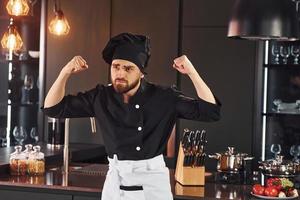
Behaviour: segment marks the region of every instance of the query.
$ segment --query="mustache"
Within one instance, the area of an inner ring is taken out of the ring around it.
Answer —
[[[127,83],[127,80],[123,78],[117,78],[116,77],[115,82],[118,81],[126,81]]]

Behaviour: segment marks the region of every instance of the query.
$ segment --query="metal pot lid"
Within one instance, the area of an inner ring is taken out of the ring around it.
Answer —
[[[286,160],[282,158],[285,156],[279,155],[274,159],[271,159],[263,161],[259,161],[259,164],[269,166],[296,166],[300,165],[299,163],[291,161],[292,160]]]
[[[226,147],[228,148],[227,151],[223,152],[224,153],[220,153],[218,154],[229,156],[234,156],[245,157],[249,155],[246,153],[241,153],[236,151],[235,148],[236,147]]]

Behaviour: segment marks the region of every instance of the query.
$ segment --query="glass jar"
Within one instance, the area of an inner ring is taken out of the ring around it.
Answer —
[[[40,151],[41,147],[37,145],[33,147],[33,151],[29,154],[28,163],[28,174],[31,175],[41,175],[45,173],[45,162],[44,153],[43,153]]]
[[[32,150],[33,145],[31,144],[26,144],[25,146],[25,150],[23,152],[27,160],[29,158],[29,154],[33,151]]]
[[[22,146],[15,146],[15,153],[14,151],[11,155],[10,153],[10,171],[11,175],[24,175],[26,174],[27,166],[27,160],[25,155],[22,151]]]

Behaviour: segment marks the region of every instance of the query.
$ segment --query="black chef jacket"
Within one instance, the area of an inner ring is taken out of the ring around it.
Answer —
[[[116,93],[112,85],[106,86],[98,84],[95,88],[83,93],[79,93],[76,95],[68,95],[63,98],[61,102],[51,107],[43,109],[44,113],[50,117],[59,118],[96,117],[102,131],[107,154],[111,157],[116,153],[119,160],[135,160],[148,159],[163,153],[177,117],[178,118],[188,119],[202,121],[215,121],[220,119],[220,111],[221,103],[216,99],[218,104],[213,104],[200,99],[193,99],[185,96],[173,87],[164,87],[155,85],[142,79],[141,84],[135,95],[130,98],[128,103],[124,103],[122,94]]]

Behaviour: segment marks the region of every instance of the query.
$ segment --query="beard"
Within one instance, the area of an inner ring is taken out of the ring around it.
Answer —
[[[124,79],[114,79],[116,80],[112,81],[112,86],[113,84],[114,90],[118,93],[122,93],[120,94],[126,93],[136,87],[139,83],[139,79],[137,79],[133,82],[130,84]],[[116,83],[117,80],[125,81],[122,83]]]

